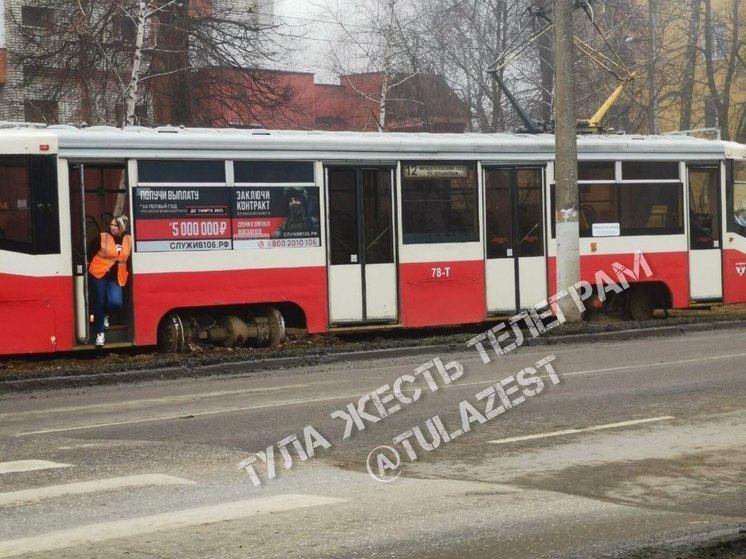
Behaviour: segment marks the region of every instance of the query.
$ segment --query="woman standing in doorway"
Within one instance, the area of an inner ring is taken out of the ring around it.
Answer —
[[[92,243],[89,253],[93,255],[88,268],[93,297],[94,326],[96,334],[95,345],[101,348],[105,343],[105,330],[108,326],[108,315],[122,308],[123,300],[123,288],[126,284],[128,277],[127,263],[131,252],[131,238],[127,231],[129,221],[127,217],[123,215],[112,219],[109,232],[102,232],[99,238]]]

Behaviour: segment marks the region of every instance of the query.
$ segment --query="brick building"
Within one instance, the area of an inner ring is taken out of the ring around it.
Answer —
[[[124,89],[130,78],[135,49],[136,26],[132,18],[137,12],[138,2],[134,0],[114,3],[101,0],[80,4],[74,1],[54,0],[0,0],[0,120],[55,123],[121,124],[124,107]],[[170,20],[178,17],[198,20],[228,14],[233,18],[268,29],[274,22],[274,0],[190,0],[177,5],[174,12],[154,12],[147,20],[144,31],[144,49],[149,50],[174,38]],[[136,110],[140,123],[158,124],[153,117],[153,99],[144,83]],[[187,44],[182,46],[190,68],[205,66],[204,56]],[[152,54],[143,62],[145,70],[171,55],[166,48],[163,54]],[[131,10],[129,14],[123,13],[123,7]],[[177,17],[176,10],[182,11]]]
[[[286,129],[377,131],[383,75],[379,73],[358,74],[342,76],[337,84],[316,84],[312,73],[276,71],[247,71],[242,75],[234,71],[214,68],[204,68],[192,74],[190,97],[192,101],[191,115],[193,122],[201,126]],[[398,75],[392,82],[401,82],[388,90],[384,131],[464,132],[469,124],[469,113],[466,106],[439,75],[416,75],[404,81]],[[154,114],[157,122],[180,124],[173,106],[173,95],[166,94],[170,89],[164,85],[154,97]],[[246,97],[251,100],[253,96],[256,103],[246,103]],[[256,86],[258,80],[263,87]],[[236,102],[225,102],[226,98]]]
[[[211,17],[227,0],[192,0],[184,5],[183,14],[159,13],[146,22],[144,47],[157,44],[163,53],[150,55],[144,63],[151,76],[141,87],[136,112],[138,123],[148,125],[183,124],[188,126],[377,131],[381,113],[382,73],[343,75],[337,84],[316,84],[312,73],[242,69],[216,67],[174,20],[178,17],[199,20]],[[57,2],[22,0],[0,0],[0,99],[0,120],[55,123],[121,125],[126,103],[123,87],[129,79],[134,53],[135,23],[105,2],[87,4],[91,11],[83,15]],[[386,98],[384,131],[462,132],[469,126],[469,110],[440,76],[423,74],[410,77],[392,76]],[[270,27],[273,20],[273,0],[240,0],[242,14],[264,19],[258,23]],[[28,53],[37,52],[51,54],[29,62]],[[76,45],[65,52],[57,46],[64,43]],[[85,43],[94,27],[101,33]],[[99,49],[107,49],[104,57],[97,55]]]

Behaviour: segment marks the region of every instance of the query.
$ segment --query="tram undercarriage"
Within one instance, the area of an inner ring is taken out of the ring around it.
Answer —
[[[158,346],[161,351],[175,353],[186,351],[195,345],[206,343],[232,348],[243,347],[277,347],[285,341],[286,336],[285,321],[281,312],[275,307],[252,307],[245,309],[239,307],[222,310],[218,309],[186,309],[169,312],[162,320],[158,329]]]

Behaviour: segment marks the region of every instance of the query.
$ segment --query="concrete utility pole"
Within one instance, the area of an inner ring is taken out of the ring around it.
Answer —
[[[574,65],[573,16],[574,0],[553,0],[554,13],[555,132],[556,223],[557,253],[557,291],[560,292],[580,281],[577,167],[577,146],[575,105],[573,89],[574,75]],[[571,297],[561,297],[558,306],[568,322],[580,322],[583,317]]]

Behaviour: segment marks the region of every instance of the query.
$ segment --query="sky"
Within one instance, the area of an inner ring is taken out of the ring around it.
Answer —
[[[338,83],[337,77],[326,68],[327,53],[335,34],[329,28],[328,22],[331,18],[323,12],[326,5],[335,5],[337,0],[275,0],[275,14],[277,23],[283,25],[282,34],[288,36],[288,42],[297,52],[292,55],[283,69],[310,72],[315,74],[316,83]]]

